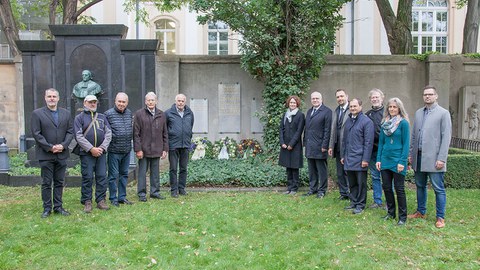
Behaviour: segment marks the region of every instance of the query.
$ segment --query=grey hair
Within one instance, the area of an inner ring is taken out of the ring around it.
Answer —
[[[405,109],[403,102],[398,98],[397,97],[393,97],[388,100],[387,105],[385,109],[385,113],[384,114],[385,116],[383,120],[383,121],[387,120],[385,119],[390,116],[389,113],[388,108],[390,103],[395,103],[397,106],[399,110],[399,115],[403,118],[408,122],[409,122],[408,114]]]

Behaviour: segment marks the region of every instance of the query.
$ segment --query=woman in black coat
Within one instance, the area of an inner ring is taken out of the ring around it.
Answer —
[[[305,119],[304,114],[299,109],[301,103],[299,97],[295,96],[289,96],[285,104],[288,109],[281,121],[279,135],[281,148],[279,158],[279,165],[285,167],[286,167],[287,181],[287,191],[283,194],[288,194],[293,195],[297,193],[299,182],[299,169],[303,167],[303,149],[301,137],[304,129]]]

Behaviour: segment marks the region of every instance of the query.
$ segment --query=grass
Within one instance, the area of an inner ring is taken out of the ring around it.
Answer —
[[[274,192],[235,193],[231,192],[191,192],[189,196],[176,199],[168,198],[164,201],[150,200],[146,203],[137,202],[134,187],[128,190],[129,198],[136,203],[131,206],[124,206],[104,212],[96,209],[89,215],[83,213],[79,202],[80,192],[79,188],[67,188],[64,197],[64,206],[73,214],[69,217],[54,215],[46,219],[40,219],[41,210],[40,188],[17,188],[0,186],[0,269],[403,269],[478,269],[480,265],[480,220],[478,208],[480,204],[480,190],[447,190],[447,227],[438,230],[434,226],[434,194],[429,191],[428,216],[427,220],[409,220],[405,227],[397,227],[393,221],[386,222],[380,219],[385,211],[368,209],[361,215],[355,216],[342,208],[348,203],[336,200],[337,192],[331,192],[323,201],[312,197],[287,196]],[[416,206],[415,191],[410,189],[407,193],[409,212],[413,212]]]

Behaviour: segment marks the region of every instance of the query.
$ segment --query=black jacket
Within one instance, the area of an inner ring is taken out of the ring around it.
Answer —
[[[133,129],[133,122],[132,113],[127,107],[122,113],[115,107],[106,111],[105,115],[110,125],[112,132],[112,139],[108,148],[108,152],[121,154],[129,153],[132,147]]]
[[[192,111],[189,107],[185,105],[183,119],[177,111],[175,103],[171,108],[165,111],[167,121],[168,135],[169,149],[172,150],[180,148],[190,148],[193,133],[194,115]]]

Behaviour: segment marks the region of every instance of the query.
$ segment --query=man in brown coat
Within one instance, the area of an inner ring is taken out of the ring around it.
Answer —
[[[168,133],[166,119],[164,112],[156,108],[157,100],[157,96],[152,92],[148,92],[145,97],[145,101],[146,107],[136,111],[134,118],[134,150],[139,161],[138,168],[138,176],[137,193],[141,202],[146,202],[146,172],[150,167],[150,198],[161,199],[166,199],[160,193],[159,168],[160,158],[165,160],[168,150]]]

